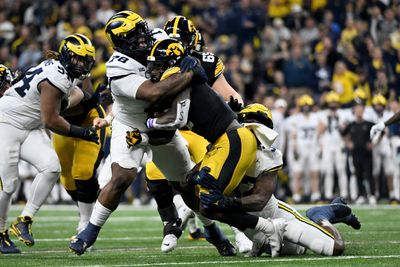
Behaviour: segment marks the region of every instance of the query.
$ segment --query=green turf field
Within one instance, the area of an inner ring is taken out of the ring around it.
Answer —
[[[360,231],[355,231],[344,224],[338,227],[346,242],[346,251],[344,256],[331,258],[318,256],[308,253],[303,256],[278,258],[272,259],[266,256],[258,258],[245,258],[240,256],[227,258],[220,257],[217,251],[205,241],[188,241],[185,233],[180,239],[178,249],[168,254],[161,253],[160,248],[162,232],[161,223],[155,211],[150,209],[137,209],[127,206],[121,206],[113,215],[105,225],[96,244],[96,251],[88,252],[81,256],[76,256],[68,251],[69,237],[74,234],[77,220],[77,213],[73,206],[45,206],[38,214],[33,225],[33,231],[36,243],[34,247],[27,247],[18,241],[14,241],[23,250],[22,254],[12,255],[0,255],[0,267],[30,266],[174,266],[274,266],[400,266],[400,209],[386,206],[379,206],[373,209],[355,209],[356,213],[363,223]],[[14,219],[22,208],[17,206],[12,208],[10,219]],[[232,233],[228,228],[223,227],[232,241]],[[304,206],[298,209],[304,214]]]

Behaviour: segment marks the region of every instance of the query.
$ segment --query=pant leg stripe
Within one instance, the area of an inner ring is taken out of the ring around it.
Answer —
[[[285,210],[285,211],[290,213],[295,216],[296,219],[300,220],[300,221],[316,228],[333,239],[334,239],[334,236],[326,230],[317,224],[303,217],[289,207],[280,203],[278,203],[278,207],[281,209]]]

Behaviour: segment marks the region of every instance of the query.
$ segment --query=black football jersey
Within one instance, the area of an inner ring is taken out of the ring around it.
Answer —
[[[200,60],[202,67],[204,68],[207,75],[208,79],[207,83],[212,87],[217,78],[222,74],[224,69],[224,65],[220,59],[215,55],[213,53],[207,52],[199,52],[195,51],[190,55]]]

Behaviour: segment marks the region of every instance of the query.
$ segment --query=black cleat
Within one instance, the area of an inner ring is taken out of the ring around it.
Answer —
[[[0,232],[0,252],[3,254],[16,254],[21,253],[21,252],[10,239],[8,233],[7,229],[6,231],[2,232]]]
[[[10,227],[9,231],[14,235],[22,242],[26,244],[28,246],[32,246],[34,245],[34,241],[32,233],[32,218],[28,216],[18,216],[16,221],[13,222]]]
[[[220,229],[216,224],[215,222],[207,227],[203,227],[205,228],[204,234],[207,241],[215,246],[221,256],[236,256],[236,250],[229,240]]]

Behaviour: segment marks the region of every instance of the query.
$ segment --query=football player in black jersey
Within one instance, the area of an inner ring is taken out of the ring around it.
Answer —
[[[170,38],[180,41],[183,45],[186,52],[199,60],[207,75],[208,79],[207,83],[225,99],[229,103],[230,107],[236,111],[243,105],[242,97],[232,88],[226,80],[223,74],[224,66],[223,62],[215,55],[209,52],[203,52],[204,46],[204,40],[191,21],[183,16],[177,16],[166,22],[164,29]],[[165,177],[153,162],[146,163],[146,173],[147,183],[151,191],[157,202],[161,202],[165,204],[165,197],[160,197],[168,194],[172,194],[172,189],[169,185]],[[193,160],[197,165],[206,153],[207,140],[187,129],[181,129],[180,133],[188,142],[189,151]],[[175,205],[177,206],[179,216],[182,218],[184,227],[188,220],[189,232],[189,239],[192,240],[203,236],[200,231],[193,223],[194,219],[187,218],[193,215],[182,202],[177,194],[175,197]],[[236,239],[240,252],[244,252],[251,248],[244,235],[234,229],[236,235]],[[220,250],[221,255],[234,254],[233,251],[227,253],[225,249]],[[209,234],[209,227],[205,227],[206,238],[210,241]]]
[[[256,138],[250,130],[242,126],[236,119],[236,115],[216,92],[205,82],[193,80],[189,87],[181,93],[174,99],[169,112],[163,113],[163,109],[156,111],[162,114],[156,118],[148,118],[147,127],[151,129],[168,130],[185,126],[189,122],[192,126],[192,131],[202,136],[210,143],[210,147],[203,159],[197,166],[198,170],[192,174],[190,179],[200,185],[196,187],[197,194],[208,194],[210,188],[202,182],[207,177],[213,177],[222,189],[224,194],[230,195],[240,182],[246,171],[255,159],[257,144]],[[185,71],[187,60],[182,60],[184,53],[183,46],[177,41],[167,39],[155,43],[148,57],[148,71],[153,82],[162,80],[179,71]],[[218,220],[241,229],[255,229],[264,233],[271,241],[275,245],[273,249],[277,250],[281,243],[281,234],[285,226],[284,221],[277,222],[266,220],[250,214],[243,212],[232,214],[222,214]],[[207,216],[209,212],[206,207],[193,203],[191,197],[186,204]],[[179,63],[182,69],[176,67]],[[164,110],[166,106],[160,105]],[[128,131],[127,138],[131,135]],[[155,115],[150,113],[150,117]]]

